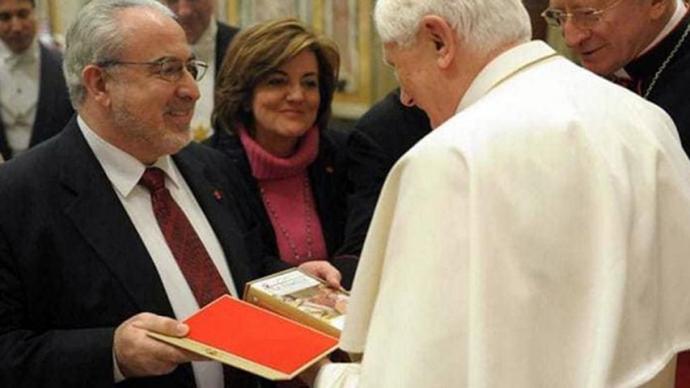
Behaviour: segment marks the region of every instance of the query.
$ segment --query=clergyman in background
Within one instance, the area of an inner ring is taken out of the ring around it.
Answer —
[[[550,0],[548,9],[542,14],[549,24],[561,29],[565,43],[578,57],[584,67],[598,74],[614,80],[661,107],[673,118],[686,154],[690,149],[690,112],[687,95],[690,86],[690,19],[687,4],[681,0],[596,0],[585,2],[570,0]]]
[[[590,2],[585,5],[581,2],[569,0],[551,0],[549,8],[542,13],[548,24],[561,29],[566,44],[578,57],[585,68],[625,86],[664,109],[672,118],[678,130],[681,142],[686,152],[690,154],[690,114],[688,92],[690,85],[690,15],[686,3],[681,0],[643,0],[635,1],[611,0]],[[678,358],[677,379],[678,388],[690,388],[690,353],[681,353]]]

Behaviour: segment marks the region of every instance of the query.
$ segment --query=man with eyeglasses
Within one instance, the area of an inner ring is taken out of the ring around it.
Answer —
[[[549,8],[542,13],[548,24],[561,29],[565,42],[578,56],[583,66],[624,86],[663,108],[674,119],[685,153],[690,153],[690,113],[688,93],[690,89],[690,15],[684,0],[623,0],[582,2],[566,0],[551,0]],[[690,353],[679,354],[676,380],[679,387],[690,388]]]
[[[189,331],[180,321],[223,294],[238,295],[247,280],[286,268],[278,259],[265,256],[260,231],[251,213],[235,200],[247,196],[242,179],[221,153],[191,142],[190,122],[199,92],[196,82],[204,75],[205,64],[193,58],[183,31],[168,8],[153,0],[92,0],[82,9],[66,35],[65,72],[71,99],[78,113],[59,135],[0,167],[0,387],[64,388],[89,387],[193,387],[201,388],[258,387],[260,382],[250,374],[212,362],[147,337],[147,330],[182,337]],[[323,266],[324,277],[338,275],[332,267]]]
[[[688,104],[687,92],[690,87],[690,21],[687,5],[683,0],[591,0],[585,1],[551,0],[549,8],[542,13],[548,24],[561,29],[565,42],[578,56],[583,66],[592,71],[622,84],[666,110],[674,120],[686,153],[690,152],[690,110]]]
[[[175,13],[178,21],[185,31],[187,40],[196,56],[208,64],[208,76],[199,82],[200,95],[192,121],[192,127],[194,138],[198,141],[204,140],[213,134],[211,116],[214,106],[214,100],[215,80],[228,47],[231,41],[239,29],[216,20],[214,16],[216,0],[160,0],[165,4]]]
[[[35,11],[35,2],[31,0],[0,0],[0,154],[7,159],[49,138],[63,128],[73,113],[61,68],[62,56],[57,49],[39,41],[36,36],[37,26]]]

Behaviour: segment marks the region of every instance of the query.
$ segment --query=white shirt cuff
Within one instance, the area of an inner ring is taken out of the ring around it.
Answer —
[[[317,374],[314,384],[314,388],[355,388],[358,386],[360,373],[361,369],[361,365],[357,363],[331,363],[322,367]]]

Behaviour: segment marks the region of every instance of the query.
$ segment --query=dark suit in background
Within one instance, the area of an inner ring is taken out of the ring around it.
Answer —
[[[355,125],[355,129],[350,136],[347,147],[348,161],[348,175],[352,191],[348,198],[348,213],[342,252],[356,255],[360,254],[379,194],[388,173],[396,161],[408,150],[431,130],[427,116],[423,111],[415,107],[406,107],[400,102],[399,89],[390,93],[365,113]]]
[[[67,124],[74,112],[69,97],[64,76],[62,70],[62,56],[59,51],[39,43],[40,51],[40,71],[38,99],[29,147],[32,147],[56,134]],[[5,135],[4,122],[0,118],[0,153],[6,161],[13,156]]]
[[[218,28],[216,38],[215,61],[216,77],[217,77],[221,68],[222,63],[228,48],[232,40],[239,30],[238,28],[229,25],[219,21],[216,21]]]
[[[0,170],[0,330],[0,387],[47,387],[92,388],[113,386],[113,336],[115,327],[142,310],[174,318],[172,309],[152,260],[98,161],[73,120],[60,135],[4,164]],[[263,257],[260,234],[250,215],[236,199],[235,194],[242,193],[242,182],[232,181],[237,174],[221,153],[197,144],[190,144],[172,157],[189,186],[221,244],[237,289],[241,292],[246,281],[265,274],[262,260],[249,260]],[[125,380],[119,387],[194,387],[194,379],[188,363],[166,376]],[[232,377],[233,387],[256,386],[256,378],[235,370],[237,375]]]

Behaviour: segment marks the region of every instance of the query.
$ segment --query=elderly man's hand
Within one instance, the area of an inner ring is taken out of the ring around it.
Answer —
[[[206,360],[206,358],[164,343],[149,337],[146,331],[152,331],[170,336],[181,337],[186,336],[189,330],[187,325],[173,319],[149,313],[140,313],[121,324],[115,331],[113,347],[117,364],[125,378],[161,375],[170,373],[180,364],[192,361],[199,361]]]
[[[305,272],[324,280],[331,288],[341,288],[340,284],[341,278],[340,272],[327,261],[323,260],[307,261],[298,267]]]

